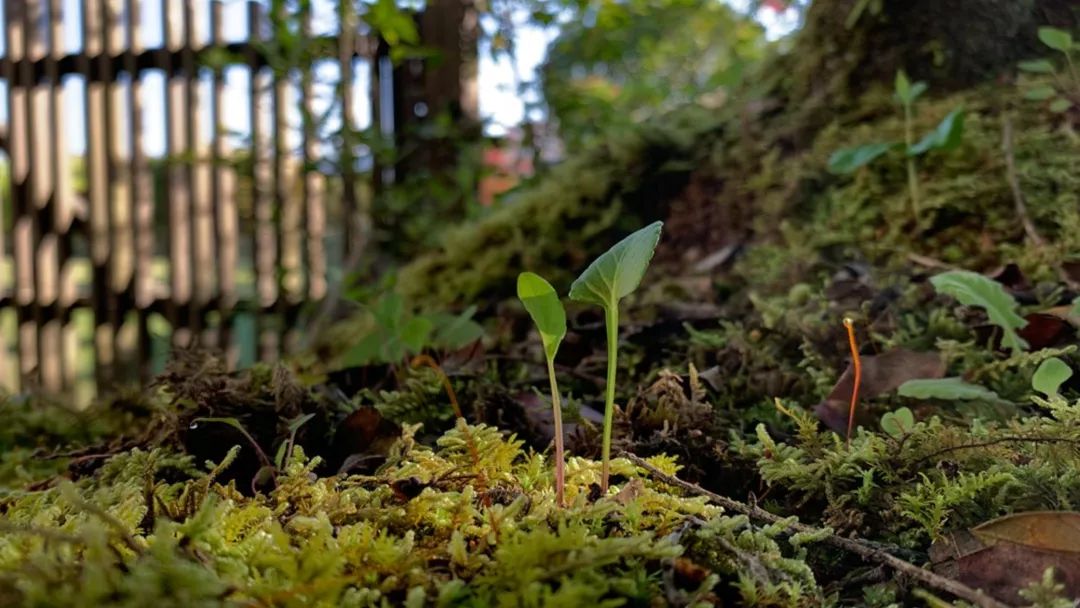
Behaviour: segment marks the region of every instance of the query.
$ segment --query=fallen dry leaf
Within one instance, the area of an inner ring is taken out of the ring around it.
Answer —
[[[946,370],[944,362],[938,352],[917,352],[904,349],[897,349],[878,355],[862,356],[862,380],[859,393],[860,400],[872,398],[893,390],[908,380],[943,377]],[[829,428],[837,432],[846,431],[853,383],[853,368],[849,365],[828,396],[820,403],[815,406],[814,410],[820,420]]]
[[[972,533],[986,545],[991,545],[998,541],[1007,541],[1039,549],[1076,553],[1080,554],[1080,513],[1067,511],[1038,511],[1013,514],[989,521],[973,528]]]
[[[934,571],[972,587],[979,588],[1001,601],[1012,604],[1024,603],[1018,592],[1041,578],[1046,569],[1053,568],[1057,582],[1063,585],[1067,596],[1080,597],[1080,512],[1029,512],[1006,516],[982,524],[969,531],[961,531],[947,536],[931,545],[930,555]]]

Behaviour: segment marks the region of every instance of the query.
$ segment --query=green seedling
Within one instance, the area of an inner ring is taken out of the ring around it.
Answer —
[[[990,322],[1001,328],[1003,332],[1001,344],[1016,354],[1028,348],[1028,343],[1016,332],[1027,325],[1026,319],[1017,312],[1017,303],[1001,284],[983,275],[974,272],[962,270],[952,270],[934,276],[929,280],[937,292],[954,297],[963,305],[980,307],[985,310]]]
[[[604,422],[602,445],[602,465],[601,490],[606,492],[608,488],[615,385],[617,365],[617,350],[619,314],[618,307],[619,301],[637,288],[653,255],[661,233],[663,223],[658,221],[629,235],[595,260],[571,285],[569,296],[572,300],[595,304],[605,309],[608,359],[606,384]]]
[[[1041,363],[1032,376],[1031,384],[1034,389],[1049,398],[1060,397],[1059,391],[1061,386],[1072,377],[1073,373],[1068,364],[1056,357],[1051,357]]]
[[[895,439],[901,439],[913,430],[915,423],[913,412],[908,407],[902,407],[892,412],[888,412],[883,415],[881,419],[881,426],[882,430]]]
[[[566,333],[566,317],[564,308],[555,289],[544,279],[535,273],[525,272],[519,275],[517,285],[517,294],[536,325],[543,343],[549,378],[553,412],[555,453],[556,501],[561,507],[564,503],[565,473],[561,402],[555,374],[554,361],[559,347]]]
[[[948,151],[956,148],[962,139],[965,112],[960,108],[954,109],[943,119],[935,129],[916,142],[913,125],[915,101],[928,89],[924,82],[911,82],[902,69],[897,73],[894,86],[894,98],[902,108],[904,121],[904,142],[877,142],[835,151],[827,162],[829,170],[838,174],[850,174],[893,150],[903,150],[906,158],[907,178],[911,211],[917,222],[920,213],[921,199],[916,158],[934,150]]]
[[[1047,58],[1023,61],[1018,64],[1019,70],[1032,74],[1049,76],[1053,79],[1050,84],[1043,80],[1037,80],[1025,87],[1024,97],[1031,101],[1046,102],[1051,112],[1064,113],[1080,102],[1080,79],[1072,57],[1074,51],[1080,50],[1080,43],[1075,42],[1070,32],[1050,27],[1041,27],[1038,31],[1039,40],[1050,49],[1060,52],[1065,58],[1069,76],[1062,75],[1054,63]]]

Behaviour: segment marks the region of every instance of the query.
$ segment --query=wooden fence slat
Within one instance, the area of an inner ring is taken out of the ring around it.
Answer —
[[[37,353],[38,379],[43,390],[50,393],[59,393],[62,387],[61,350],[61,336],[59,325],[53,314],[56,310],[57,285],[59,281],[58,244],[52,229],[53,149],[54,145],[51,108],[52,92],[46,83],[27,83],[28,156],[30,164],[28,174],[28,192],[33,215],[34,277],[36,300],[33,311],[37,333]],[[47,11],[46,0],[29,0],[24,15],[24,40],[23,55],[32,61],[48,60],[48,27],[42,27]]]
[[[184,108],[189,98],[187,92],[189,85],[180,72],[183,62],[172,55],[173,60],[169,62],[167,72],[166,119],[167,145],[168,203],[170,223],[170,297],[174,306],[168,318],[172,326],[172,345],[179,347],[191,346],[192,341],[188,311],[192,303],[191,210],[189,173],[185,169],[187,135],[185,131]],[[173,52],[182,51],[185,27],[182,0],[165,0],[165,9],[162,14],[165,22],[166,38],[166,47]]]
[[[192,49],[199,44],[201,33],[199,29],[200,15],[193,0],[184,0],[184,35],[181,53],[181,68],[186,86],[186,101],[184,117],[185,143],[189,159],[187,173],[190,186],[191,205],[190,236],[192,267],[192,300],[188,321],[196,344],[205,345],[208,336],[204,335],[206,320],[205,315],[212,296],[216,273],[210,270],[215,267],[213,212],[210,197],[211,179],[207,148],[199,118],[206,114],[207,105],[200,84],[199,74]]]
[[[25,15],[30,9],[25,3],[5,2],[6,51],[14,67],[10,70],[12,77],[8,87],[10,180],[13,200],[13,261],[15,268],[15,291],[13,299],[16,309],[18,332],[17,341],[20,388],[25,390],[37,384],[33,376],[36,372],[38,359],[36,325],[32,310],[36,303],[34,276],[34,246],[35,218],[29,206],[29,148],[28,91],[22,84],[30,81],[30,70],[27,62],[18,63],[23,57],[26,44]]]
[[[29,137],[29,191],[33,214],[37,216],[35,223],[35,275],[37,302],[34,318],[38,328],[38,369],[43,391],[56,394],[63,390],[63,336],[60,329],[57,301],[59,294],[59,243],[54,227],[54,176],[58,131],[53,119],[55,115],[53,109],[54,87],[46,83],[28,83],[29,103],[26,116],[31,125],[40,125],[45,137]],[[44,62],[47,72],[55,72],[49,40],[51,34],[53,14],[49,13],[50,4],[45,2],[28,3],[29,9],[24,15],[25,21],[24,57]]]
[[[232,309],[236,302],[236,269],[238,262],[238,216],[235,195],[235,175],[231,166],[224,128],[225,96],[224,72],[220,66],[215,66],[213,73],[212,100],[213,110],[212,187],[212,200],[215,211],[214,222],[217,245],[217,269],[219,324],[217,339],[218,346],[224,353],[229,367],[235,367],[238,363],[239,352],[232,337],[234,320]],[[219,0],[211,0],[212,45],[220,47],[224,44],[223,3]]]
[[[256,299],[261,307],[269,308],[275,305],[279,295],[276,277],[277,240],[274,225],[274,195],[271,184],[272,174],[270,163],[270,127],[266,120],[266,99],[268,90],[274,85],[268,69],[263,69],[254,46],[248,56],[250,75],[251,178],[254,213],[253,251],[255,275]],[[267,318],[260,314],[256,319],[256,332],[260,360],[271,361],[276,358],[278,349],[278,338],[267,324]],[[249,37],[257,46],[263,39],[262,27],[264,22],[263,6],[255,2],[248,2],[248,19]]]
[[[85,169],[89,217],[88,236],[92,274],[95,378],[98,386],[104,386],[112,376],[114,358],[109,306],[111,256],[110,237],[111,220],[109,211],[107,153],[103,119],[106,93],[102,81],[90,78],[94,67],[92,59],[102,53],[100,0],[82,0],[82,52],[80,56],[80,66],[85,82],[84,116],[86,149]]]
[[[313,77],[314,65],[307,65],[301,72],[303,180],[302,198],[305,210],[307,254],[307,300],[320,301],[325,297],[327,288],[326,281],[327,264],[325,242],[325,178],[314,165],[318,156],[318,140],[316,130],[316,107],[313,88]],[[310,2],[303,2],[302,7],[302,34],[305,39],[312,38],[312,12]]]
[[[125,44],[124,30],[115,0],[99,0],[100,47],[103,52],[96,57],[97,71],[104,81],[103,108],[99,119],[104,125],[105,174],[108,211],[108,236],[109,240],[108,275],[109,279],[106,296],[108,311],[109,350],[111,354],[110,381],[129,379],[132,359],[136,356],[131,341],[122,339],[122,331],[125,323],[134,263],[134,246],[132,234],[127,174],[130,166],[130,157],[121,133],[124,125],[126,94],[117,77],[113,63],[106,58],[122,53]]]
[[[63,0],[50,0],[50,41],[49,82],[51,94],[52,154],[52,168],[54,189],[52,203],[52,233],[48,238],[55,239],[56,257],[54,263],[57,269],[54,306],[51,316],[59,326],[54,330],[59,334],[52,338],[58,343],[62,390],[70,390],[75,382],[75,364],[77,344],[77,336],[70,322],[71,305],[76,296],[76,287],[69,262],[72,250],[71,233],[74,213],[69,152],[65,145],[70,139],[67,132],[64,90],[59,75],[59,62],[64,55],[65,26],[70,20],[64,13]]]
[[[136,57],[143,49],[140,27],[140,0],[126,0],[127,26],[127,42],[130,52],[126,54],[124,66],[130,78],[128,93],[129,148],[130,152],[129,185],[129,195],[128,202],[133,225],[134,251],[133,278],[131,288],[131,301],[135,308],[135,331],[137,370],[140,381],[145,382],[151,377],[151,340],[149,332],[149,309],[156,297],[152,271],[155,254],[154,241],[154,210],[153,187],[143,143],[143,103],[141,75],[136,68]]]

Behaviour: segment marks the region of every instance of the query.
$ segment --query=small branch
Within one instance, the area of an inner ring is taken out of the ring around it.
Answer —
[[[1045,241],[1038,232],[1028,214],[1024,197],[1020,185],[1016,169],[1013,145],[1013,129],[1011,119],[1008,114],[1004,114],[1002,129],[1002,149],[1004,153],[1006,164],[1006,176],[1012,192],[1015,211],[1023,226],[1026,234],[1030,241],[1039,248],[1045,246]]]
[[[864,541],[828,533],[823,537],[822,542],[858,555],[865,559],[882,564],[938,590],[945,592],[984,608],[1009,608],[1008,604],[1003,603],[958,581],[944,577],[899,558]],[[697,485],[666,474],[636,455],[624,452],[624,457],[662,482],[701,496],[729,510],[772,524],[780,523],[785,519],[767,511],[706,490]],[[789,528],[797,532],[821,535],[824,530],[796,522]]]
[[[1048,443],[1066,443],[1076,445],[1080,445],[1080,440],[1067,438],[1033,436],[1029,437],[1021,436],[1007,436],[984,442],[960,444],[939,450],[926,455],[915,461],[912,465],[918,465],[924,462],[941,456],[948,453],[961,450],[988,447],[1004,443],[1017,442]]]

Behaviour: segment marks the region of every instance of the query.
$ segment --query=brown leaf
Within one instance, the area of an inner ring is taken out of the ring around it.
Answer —
[[[985,544],[991,545],[998,541],[1007,541],[1038,549],[1075,553],[1080,554],[1080,513],[1064,511],[1043,511],[1018,513],[1002,517],[979,525],[972,529],[972,533]]]
[[[644,490],[644,484],[640,479],[636,478],[626,484],[616,495],[612,497],[613,501],[623,506],[625,506],[641,495]]]
[[[1054,314],[1040,312],[1026,315],[1027,325],[1017,331],[1019,336],[1028,342],[1030,351],[1057,346],[1073,337],[1075,332],[1066,319]]]
[[[917,352],[904,349],[895,349],[882,354],[862,356],[862,380],[859,393],[860,400],[870,399],[893,390],[908,380],[924,378],[942,378],[946,370],[944,362],[938,352]],[[820,403],[815,406],[814,411],[827,427],[837,432],[844,432],[846,428],[854,379],[854,372],[850,363],[828,396]]]
[[[972,587],[979,588],[1001,601],[1012,604],[1024,603],[1018,592],[1032,583],[1040,581],[1046,569],[1053,567],[1056,581],[1064,585],[1066,594],[1072,597],[1080,597],[1080,512],[1031,512],[1011,515],[987,522],[967,531],[960,531],[935,542],[929,550],[934,571]]]

